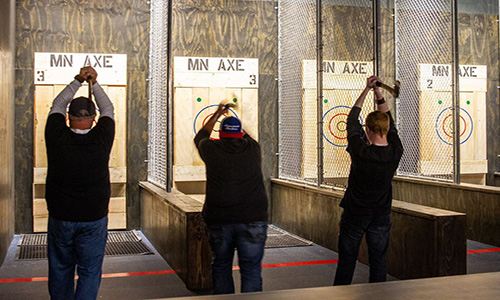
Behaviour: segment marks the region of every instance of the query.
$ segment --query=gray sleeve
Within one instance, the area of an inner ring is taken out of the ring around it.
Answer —
[[[92,86],[93,93],[100,113],[100,117],[106,116],[109,117],[114,120],[114,107],[108,96],[106,94],[102,88],[98,83],[97,83]]]
[[[67,107],[68,105],[74,97],[74,96],[82,84],[77,80],[74,80],[62,90],[54,100],[51,108],[49,114],[50,115],[54,113],[58,113],[62,114],[66,117]]]

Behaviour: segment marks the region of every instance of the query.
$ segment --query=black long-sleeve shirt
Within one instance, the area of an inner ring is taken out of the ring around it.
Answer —
[[[392,179],[397,168],[403,152],[403,147],[394,124],[391,114],[387,112],[390,119],[390,128],[387,135],[388,146],[384,146],[368,145],[362,138],[362,127],[359,121],[360,107],[353,107],[350,112],[347,120],[348,142],[347,150],[350,154],[351,158],[351,167],[348,182],[348,186],[340,205],[347,213],[355,215],[385,215],[390,214],[392,202]]]
[[[45,131],[48,165],[45,195],[50,216],[60,220],[78,222],[87,222],[99,220],[107,215],[110,196],[109,158],[115,134],[114,109],[112,104],[108,97],[97,83],[93,85],[93,90],[100,113],[100,117],[96,125],[92,129],[84,130],[71,129],[66,124],[66,108],[81,85],[76,79],[64,89],[55,99],[47,120]]]
[[[259,144],[247,134],[242,139],[234,138],[223,138],[219,140],[209,140],[210,134],[207,130],[201,129],[195,137],[194,142],[206,166],[206,196],[203,211],[204,220],[208,224],[247,223],[258,221],[267,221],[268,215],[267,210],[268,202],[265,190],[261,168],[261,152]]]

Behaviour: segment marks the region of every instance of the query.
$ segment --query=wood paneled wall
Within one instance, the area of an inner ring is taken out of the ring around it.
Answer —
[[[396,177],[393,181],[393,198],[403,201],[433,207],[465,213],[467,214],[467,220],[466,235],[467,239],[473,240],[491,245],[500,246],[500,236],[498,233],[500,230],[500,187],[486,187],[464,184],[458,185],[450,183],[436,182],[425,180]]]
[[[14,56],[15,8],[15,0],[0,0],[0,11],[0,139],[2,142],[0,144],[0,265],[1,265],[9,247],[14,233],[14,130]]]
[[[140,222],[139,180],[145,180],[147,175],[147,140],[148,92],[147,86],[149,47],[149,5],[143,0],[82,1],[74,0],[48,0],[34,1],[22,0],[16,2],[16,27],[15,96],[15,118],[16,122],[15,139],[15,147],[16,233],[32,232],[32,205],[33,159],[33,125],[34,99],[33,68],[34,52],[118,53],[128,54],[127,71],[127,218],[128,228],[139,228]],[[73,78],[74,74],[68,74],[68,84]]]
[[[270,193],[270,178],[276,176],[277,164],[277,82],[277,43],[278,39],[277,24],[277,13],[275,1],[212,0],[201,1],[197,0],[174,0],[172,4],[172,56],[227,57],[259,58],[259,101],[258,105],[259,141],[262,151],[262,162],[264,178],[269,195]]]
[[[500,85],[499,66],[499,29],[496,15],[459,14],[459,58],[460,64],[477,65],[487,65],[487,75],[486,118],[488,173],[486,179],[487,185],[495,185],[500,186],[500,181],[495,182],[494,172],[500,172],[500,160],[498,156],[500,153],[500,123],[500,107],[498,86]]]
[[[396,278],[403,279],[419,278],[463,274],[466,274],[466,261],[465,214],[397,201],[393,201],[392,212],[392,227],[387,259],[388,273]],[[338,252],[339,221],[343,212],[339,205],[344,193],[278,180],[272,180],[273,198],[273,224],[288,231],[310,240],[322,246]],[[364,242],[360,250],[359,261],[368,264],[368,252]]]

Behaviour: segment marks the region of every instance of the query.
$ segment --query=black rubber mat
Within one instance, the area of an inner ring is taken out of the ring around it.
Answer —
[[[274,248],[295,247],[308,246],[312,245],[312,242],[292,234],[285,231],[273,225],[269,225],[268,227],[266,245],[265,243],[265,248]]]
[[[148,246],[143,243],[139,235],[133,230],[131,231],[112,231],[108,232],[108,237],[105,250],[105,255],[110,256],[141,255],[154,254]],[[32,260],[47,259],[47,234],[22,234],[18,244],[18,248],[16,252],[16,260]]]

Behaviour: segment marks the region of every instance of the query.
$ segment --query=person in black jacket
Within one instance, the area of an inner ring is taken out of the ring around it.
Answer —
[[[369,252],[370,282],[381,282],[386,281],[387,268],[386,263],[386,251],[388,247],[391,222],[390,218],[392,199],[392,178],[397,168],[403,152],[403,148],[388,107],[376,83],[382,81],[378,77],[372,76],[367,79],[366,86],[349,113],[347,120],[348,144],[347,150],[351,157],[351,165],[347,188],[340,205],[344,210],[340,223],[340,233],[338,245],[339,260],[333,285],[346,285],[351,284],[361,241],[365,233]],[[359,119],[359,115],[365,99],[370,90],[374,90],[374,99],[378,108],[367,116],[365,129],[367,141],[363,139],[364,135]]]
[[[48,164],[46,183],[46,198],[49,214],[48,234],[49,292],[52,299],[96,299],[101,279],[103,258],[107,238],[108,208],[110,197],[110,181],[108,164],[115,133],[114,110],[112,103],[97,81],[97,72],[91,67],[84,67],[71,83],[56,97],[50,110],[45,129],[45,136]],[[100,113],[99,120],[92,129],[97,112],[93,101],[85,97],[72,98],[85,80],[93,83],[92,88]],[[69,103],[69,128],[66,124],[66,110]],[[74,287],[75,267],[78,277],[76,292]]]
[[[220,140],[209,139],[218,118],[228,111],[228,106],[219,105],[218,109],[195,137],[194,141],[201,157],[206,166],[206,197],[202,213],[207,227],[213,257],[212,266],[213,294],[235,293],[235,289],[232,275],[233,260],[235,249],[237,250],[241,277],[241,292],[251,292],[262,291],[261,262],[263,257],[265,242],[267,237],[268,201],[263,182],[261,167],[261,152],[259,144],[242,130],[241,121],[234,117],[227,117],[222,120],[219,132]]]

